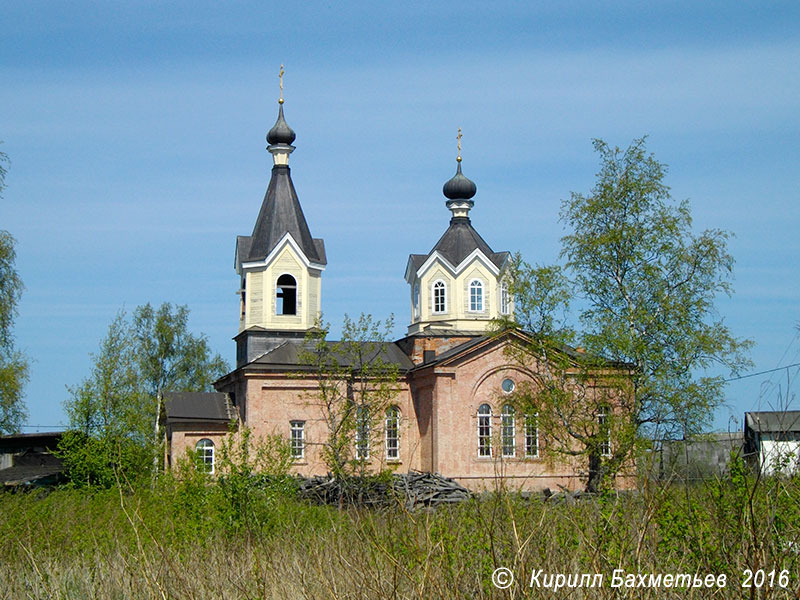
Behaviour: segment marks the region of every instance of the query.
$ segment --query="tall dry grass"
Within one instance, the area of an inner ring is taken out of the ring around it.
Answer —
[[[165,478],[155,487],[86,491],[68,489],[0,494],[0,598],[63,599],[384,599],[529,598],[797,598],[800,591],[800,479],[755,480],[738,471],[727,479],[697,484],[646,484],[637,494],[613,495],[572,503],[551,503],[500,492],[456,506],[410,512],[401,508],[370,510],[312,506],[294,499],[287,487],[261,483],[234,486]],[[640,574],[690,573],[728,575],[725,589],[610,588],[613,569]],[[603,588],[547,590],[527,587],[532,572],[541,568],[546,573],[604,573]],[[788,571],[788,587],[741,588],[744,569]],[[501,566],[511,569],[517,582],[505,591],[492,586],[492,571]]]

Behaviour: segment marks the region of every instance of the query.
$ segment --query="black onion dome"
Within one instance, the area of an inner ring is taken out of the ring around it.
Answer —
[[[283,112],[283,105],[280,103],[278,118],[274,126],[269,131],[267,135],[267,141],[270,145],[281,144],[291,145],[294,141],[296,137],[295,133],[285,120]]]
[[[476,184],[462,174],[461,163],[458,161],[457,171],[455,175],[443,185],[443,192],[446,197],[451,200],[470,200],[476,193],[477,189]]]

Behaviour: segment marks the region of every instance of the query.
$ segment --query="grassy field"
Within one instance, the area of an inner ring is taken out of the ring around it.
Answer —
[[[211,485],[199,478],[179,480],[166,476],[156,484],[94,491],[70,489],[0,494],[0,598],[71,599],[140,599],[455,598],[798,598],[800,586],[800,479],[751,480],[740,473],[727,479],[699,484],[644,485],[637,493],[570,502],[545,502],[500,492],[456,506],[410,512],[401,507],[373,510],[312,506],[293,498],[284,485],[252,485],[246,481]],[[726,587],[666,587],[667,574],[726,575]],[[493,572],[506,566],[516,579],[505,591],[493,585]],[[589,584],[580,574],[603,574],[602,587],[570,587],[566,584]],[[627,581],[639,587],[612,587],[614,570],[623,569]],[[558,573],[566,575],[562,589],[553,590]],[[658,587],[651,587],[649,575],[662,576]],[[745,588],[748,568],[754,572],[750,588]],[[644,587],[634,575],[645,576]]]

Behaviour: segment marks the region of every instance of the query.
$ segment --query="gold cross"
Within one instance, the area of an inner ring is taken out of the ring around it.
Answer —
[[[280,88],[280,92],[279,103],[282,104],[284,103],[283,94],[283,84],[284,66],[285,65],[281,64],[279,74]]]
[[[461,157],[461,145],[462,131],[460,127],[458,128],[457,143],[458,151],[457,162],[461,162],[462,158]]]

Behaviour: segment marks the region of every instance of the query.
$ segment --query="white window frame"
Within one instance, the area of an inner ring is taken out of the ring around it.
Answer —
[[[492,437],[491,433],[492,425],[492,410],[489,404],[484,403],[479,406],[477,413],[477,436],[478,446],[477,450],[479,458],[492,458]]]
[[[447,284],[442,280],[435,280],[431,286],[431,297],[432,301],[431,305],[433,314],[443,314],[447,313]],[[441,303],[437,302],[437,289],[441,289]],[[441,304],[441,308],[437,308],[439,304]]]
[[[482,280],[478,279],[473,279],[469,284],[468,288],[469,298],[469,312],[484,312],[484,285]]]
[[[600,453],[602,457],[609,457],[612,455],[611,448],[611,433],[608,421],[609,413],[609,409],[605,406],[601,406],[598,410],[597,414],[598,426],[598,434],[601,438],[600,445]]]
[[[508,285],[506,281],[502,281],[500,287],[500,310],[501,314],[506,315],[510,315],[510,298],[509,294]]]
[[[198,466],[202,467],[203,471],[210,474],[214,474],[215,468],[215,445],[213,441],[207,438],[202,438],[195,445],[195,451],[198,463]]]
[[[387,461],[400,461],[400,410],[395,404],[386,409],[385,416],[385,451]]]
[[[421,315],[420,314],[420,302],[421,298],[420,289],[420,285],[419,281],[415,281],[413,288],[413,314],[414,320],[419,320]]]
[[[290,423],[290,447],[292,460],[301,461],[305,459],[305,421],[299,420],[292,420]]]
[[[370,425],[369,412],[367,406],[359,406],[356,410],[355,437],[355,456],[356,460],[363,461],[369,460],[370,456]]]
[[[525,454],[526,458],[539,458],[539,432],[538,413],[525,414]]]
[[[505,458],[513,458],[516,454],[516,430],[515,410],[513,406],[509,404],[505,404],[502,409],[501,416],[501,444],[502,456]]]

